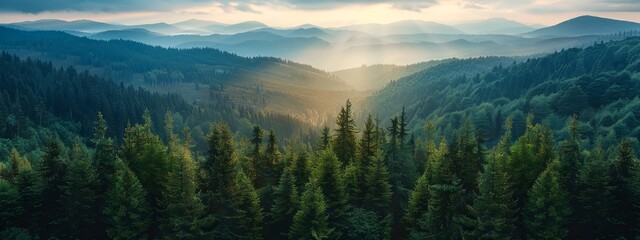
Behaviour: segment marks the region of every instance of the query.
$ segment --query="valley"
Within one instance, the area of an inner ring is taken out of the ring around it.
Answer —
[[[640,237],[640,76],[640,22],[593,16],[590,11],[553,15],[554,8],[547,9],[555,22],[547,26],[498,17],[441,22],[403,17],[386,21],[352,20],[338,14],[323,24],[293,21],[288,25],[262,23],[270,13],[311,16],[329,10],[365,18],[359,10],[400,12],[412,16],[430,8],[455,9],[461,13],[482,12],[490,4],[433,2],[335,3],[280,1],[263,4],[252,2],[219,2],[215,7],[222,9],[219,16],[235,20],[215,21],[183,17],[210,13],[194,13],[166,1],[153,8],[140,0],[131,13],[95,0],[76,3],[64,12],[43,3],[50,10],[6,10],[24,21],[0,21],[0,214],[0,239],[503,239],[631,239]],[[514,7],[520,15],[531,16],[535,10]],[[88,12],[101,21],[74,18]],[[64,19],[32,18],[58,15]],[[2,9],[11,3],[0,3]]]

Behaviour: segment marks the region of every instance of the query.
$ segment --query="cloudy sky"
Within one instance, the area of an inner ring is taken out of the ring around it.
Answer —
[[[231,23],[246,21],[259,21],[273,26],[288,27],[309,23],[329,27],[363,23],[386,23],[409,19],[417,19],[452,24],[475,20],[499,17],[515,20],[528,24],[551,25],[579,15],[592,15],[640,22],[640,0],[397,0],[393,1],[383,0],[325,0],[321,1],[305,0],[221,0],[217,1],[207,0],[0,0],[0,22],[11,22],[52,18],[68,20],[87,19],[114,23],[135,24],[158,22],[166,22],[171,23],[189,19],[197,19]]]

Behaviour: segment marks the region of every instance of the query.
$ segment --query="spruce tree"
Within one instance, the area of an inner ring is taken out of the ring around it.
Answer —
[[[34,170],[20,171],[16,177],[16,186],[18,187],[19,201],[20,204],[18,209],[23,213],[17,221],[17,223],[20,227],[29,229],[33,233],[39,233],[43,225],[41,225],[42,211],[43,201],[44,201],[42,193],[44,183],[38,171],[35,169]],[[42,165],[38,164],[34,167],[38,168]]]
[[[167,152],[167,148],[162,141],[159,136],[152,132],[152,123],[148,109],[143,117],[145,122],[142,125],[138,124],[125,128],[125,135],[121,153],[122,160],[126,162],[131,171],[136,175],[143,187],[147,192],[147,199],[152,212],[149,230],[149,237],[154,238],[158,237],[158,201],[161,197],[163,189],[167,181],[167,177],[171,164]]]
[[[355,123],[353,119],[351,107],[351,103],[348,99],[345,105],[341,110],[339,114],[336,119],[336,125],[335,134],[333,139],[332,146],[333,150],[340,162],[346,166],[349,163],[354,160],[356,152],[356,130]]]
[[[247,238],[252,239],[261,237],[261,230],[262,212],[258,195],[250,181],[237,166],[237,157],[235,153],[232,133],[226,124],[218,123],[213,124],[208,138],[209,148],[209,155],[203,165],[206,175],[202,183],[203,194],[202,199],[205,204],[205,212],[210,214],[207,219],[216,219],[212,225],[209,221],[204,227],[205,233],[223,239]]]
[[[455,134],[453,143],[450,149],[450,154],[457,173],[456,174],[461,179],[463,186],[468,194],[478,193],[478,185],[477,181],[483,159],[483,153],[479,143],[478,142],[478,138],[475,134],[474,129],[471,124],[470,120],[467,119],[462,125],[460,130]]]
[[[60,237],[64,233],[65,215],[62,205],[63,201],[65,180],[68,169],[68,161],[65,154],[63,145],[57,140],[50,140],[46,145],[46,151],[45,155],[41,161],[38,171],[43,180],[42,191],[42,215],[40,223],[42,227],[40,234],[41,238]]]
[[[18,189],[14,185],[3,179],[0,179],[0,206],[2,206],[0,209],[0,229],[6,229],[10,227],[17,227],[19,216],[23,213],[22,209],[19,204],[19,194]]]
[[[84,147],[78,138],[74,144],[71,151],[71,159],[63,188],[64,192],[63,201],[66,214],[65,227],[65,238],[94,239],[99,236],[95,234],[99,231],[96,224],[100,209],[96,208],[96,202],[97,196],[101,194],[96,191],[98,183],[98,176],[96,170],[92,164]]]
[[[25,157],[20,156],[19,152],[14,148],[12,148],[10,153],[9,160],[9,164],[8,169],[5,170],[3,174],[3,178],[7,180],[8,182],[13,183],[15,182],[15,179],[18,174],[22,171],[27,171],[31,170],[31,165],[28,159]]]
[[[598,239],[609,239],[614,238],[615,227],[614,212],[615,200],[613,194],[615,187],[612,183],[611,174],[611,165],[605,158],[603,149],[598,145],[588,160],[581,168],[578,175],[578,186],[579,192],[578,199],[579,207],[578,212],[579,226],[577,230],[577,237],[583,239],[589,238]]]
[[[257,125],[253,127],[251,142],[253,148],[250,154],[251,168],[247,173],[247,175],[252,181],[255,187],[259,188],[263,186],[264,184],[263,176],[259,175],[264,171],[259,171],[265,167],[262,159],[262,152],[261,148],[263,139],[263,132],[261,128]]]
[[[516,202],[513,196],[512,184],[506,168],[507,160],[507,156],[498,152],[494,152],[488,163],[484,166],[484,170],[480,176],[479,183],[479,193],[474,200],[473,205],[468,207],[471,216],[463,218],[463,222],[467,230],[463,233],[465,238],[472,239],[510,239],[515,238]]]
[[[198,194],[198,188],[196,178],[197,165],[192,159],[188,146],[179,144],[175,142],[170,143],[170,156],[172,164],[170,171],[168,173],[167,182],[163,189],[162,195],[159,201],[159,228],[160,236],[165,239],[192,239],[201,237],[201,224],[204,212],[204,207]]]
[[[328,127],[326,125],[322,130],[321,135],[319,141],[319,150],[325,150],[329,148],[330,147],[331,139],[330,131]]]
[[[268,224],[269,239],[277,239],[287,235],[289,228],[293,222],[293,218],[298,208],[299,197],[295,177],[290,171],[284,171],[281,177],[273,195],[274,199],[269,214],[272,220]]]
[[[336,239],[331,237],[333,230],[329,225],[330,222],[326,203],[320,187],[312,183],[305,187],[305,191],[301,196],[299,209],[294,216],[292,224],[289,233],[289,239],[293,240],[306,239]]]
[[[383,218],[390,214],[389,208],[390,206],[392,193],[391,189],[389,172],[384,162],[383,152],[378,151],[366,170],[365,181],[365,195],[364,204],[366,209],[373,211],[379,215],[379,217]]]
[[[94,136],[91,141],[95,144],[95,150],[93,156],[93,163],[97,174],[98,180],[96,188],[96,193],[105,193],[114,185],[115,164],[117,155],[115,146],[112,139],[106,136],[107,129],[107,125],[101,112],[99,112],[96,120],[94,123]],[[105,206],[106,200],[106,194],[98,194],[96,198],[96,206],[98,217],[96,220],[96,234],[98,239],[106,239],[106,222],[107,220],[102,210]]]
[[[336,155],[330,151],[322,151],[318,157],[318,163],[312,177],[312,182],[322,190],[326,204],[326,209],[329,216],[329,222],[334,230],[333,235],[334,239],[339,237],[345,229],[345,224],[347,208],[347,202],[341,165]]]
[[[104,212],[108,220],[107,234],[110,239],[146,239],[148,228],[150,224],[151,210],[147,201],[146,192],[138,179],[135,175],[122,160],[116,158],[116,172],[114,176],[114,185],[107,193],[107,200]]]
[[[464,205],[464,197],[465,191],[459,178],[455,175],[455,171],[453,163],[450,158],[446,156],[441,158],[436,162],[432,162],[433,166],[429,180],[429,193],[427,211],[418,221],[418,225],[411,233],[411,238],[446,239],[459,239],[461,231],[459,221]],[[441,151],[447,152],[446,148]]]
[[[219,219],[222,221],[227,221],[229,225],[226,225],[228,231],[223,231],[219,238],[226,239],[262,239],[263,214],[259,197],[248,178],[242,172],[238,172],[235,176],[234,183],[230,189],[226,192],[230,198],[230,203],[228,215],[222,215]]]
[[[629,239],[634,238],[638,232],[637,225],[636,211],[637,211],[636,205],[640,196],[636,193],[636,188],[638,177],[638,164],[632,148],[630,139],[626,138],[621,141],[617,149],[616,155],[613,163],[612,176],[612,180],[615,187],[613,194],[615,199],[615,216],[617,223],[616,233],[621,237]]]
[[[529,192],[529,196],[523,211],[524,217],[524,221],[527,231],[527,237],[535,239],[566,239],[568,235],[568,225],[572,211],[569,207],[569,197],[567,192],[560,183],[560,178],[558,169],[559,163],[557,160],[550,164],[547,168],[538,178]]]

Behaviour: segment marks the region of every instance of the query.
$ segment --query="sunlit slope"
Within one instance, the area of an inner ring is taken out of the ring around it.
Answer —
[[[351,88],[334,76],[313,67],[275,58],[261,57],[247,58],[213,49],[187,49],[183,50],[154,47],[130,41],[102,41],[77,37],[61,32],[38,31],[30,32],[0,27],[0,49],[21,56],[53,61],[54,65],[73,65],[80,69],[129,84],[163,92],[178,92],[191,101],[218,101],[226,98],[230,103],[256,107],[260,110],[275,111],[295,115],[318,124],[329,117],[328,113],[336,110],[352,93],[344,91]]]
[[[444,129],[448,128],[455,129],[467,118],[482,130],[487,141],[496,141],[501,132],[505,118],[509,116],[513,118],[513,131],[516,136],[524,131],[526,114],[530,113],[534,114],[534,121],[549,124],[557,138],[563,138],[567,136],[565,120],[575,113],[581,121],[580,132],[584,136],[594,139],[589,145],[601,140],[603,144],[613,144],[625,136],[640,137],[638,122],[640,113],[640,38],[628,38],[627,40],[602,43],[583,49],[567,49],[544,57],[531,59],[516,64],[503,61],[498,67],[488,67],[502,61],[498,59],[486,58],[459,60],[437,66],[394,81],[366,101],[366,109],[375,109],[383,118],[399,113],[404,105],[412,128],[422,128],[425,120],[431,120]]]

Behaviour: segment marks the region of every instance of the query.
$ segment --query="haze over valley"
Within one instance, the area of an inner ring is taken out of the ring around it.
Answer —
[[[366,0],[337,1],[277,0],[256,1],[156,0],[8,0],[0,3],[0,239],[531,239],[640,239],[640,90],[640,3],[624,0],[586,0],[576,1]]]

